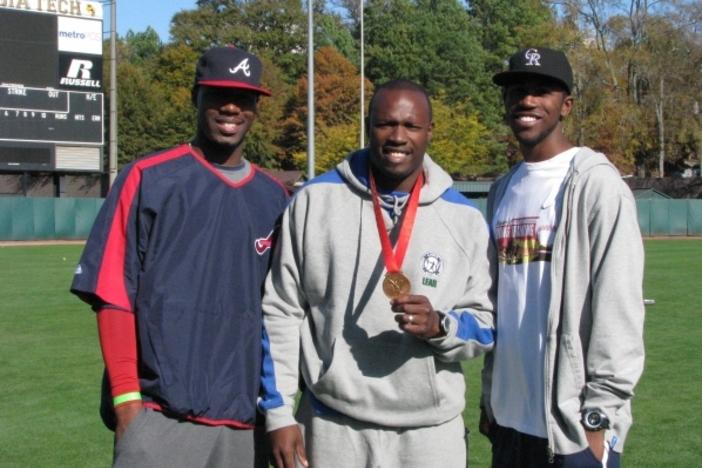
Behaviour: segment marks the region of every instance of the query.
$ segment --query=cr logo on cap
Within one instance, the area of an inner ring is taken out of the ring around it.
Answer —
[[[541,55],[539,54],[537,49],[531,48],[532,49],[528,49],[525,53],[525,57],[527,60],[526,66],[541,66],[540,62],[539,61],[541,57]]]
[[[232,74],[236,74],[239,70],[242,70],[244,74],[248,77],[250,76],[250,68],[248,62],[248,58],[246,58],[240,62],[237,66],[233,68],[229,68],[229,72]]]

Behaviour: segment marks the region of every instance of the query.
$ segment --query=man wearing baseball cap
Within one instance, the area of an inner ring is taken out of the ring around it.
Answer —
[[[255,118],[258,98],[271,93],[260,85],[262,65],[256,56],[234,47],[216,47],[206,51],[198,61],[192,96],[197,110],[197,134],[190,143],[139,158],[122,169],[97,218],[76,271],[71,291],[90,304],[96,313],[111,402],[106,420],[113,419],[115,434],[114,467],[179,467],[254,466],[253,438],[262,354],[261,291],[276,222],[287,201],[287,190],[245,159],[245,137]]]
[[[486,358],[483,379],[481,430],[493,444],[493,467],[596,467],[619,467],[621,453],[631,422],[631,397],[644,365],[642,280],[644,255],[633,196],[608,158],[588,147],[575,147],[564,134],[563,122],[573,108],[573,74],[565,53],[547,48],[529,47],[511,56],[507,70],[495,75],[492,80],[501,87],[507,122],[517,141],[524,159],[491,187],[486,211],[497,253],[498,275],[496,347]]]

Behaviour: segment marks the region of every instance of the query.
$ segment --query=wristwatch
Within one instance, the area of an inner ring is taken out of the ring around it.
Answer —
[[[451,320],[448,315],[442,312],[437,311],[439,318],[440,336],[447,336],[449,332],[451,325]]]
[[[587,408],[582,410],[582,416],[581,421],[586,431],[597,431],[609,428],[610,424],[609,420],[606,414],[597,408]]]

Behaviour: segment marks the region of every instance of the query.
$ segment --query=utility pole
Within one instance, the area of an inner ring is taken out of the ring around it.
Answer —
[[[702,142],[700,136],[702,133],[702,119],[700,116],[700,105],[697,99],[693,104],[693,111],[694,119],[698,137],[696,138],[695,149],[696,156],[698,160],[699,164],[699,173],[698,177],[702,177]]]
[[[360,0],[360,75],[360,80],[361,78],[360,88],[360,148],[365,148],[365,118],[364,114],[365,110],[365,88],[364,57],[364,0]]]
[[[117,74],[116,29],[116,0],[111,0],[110,19],[110,91],[110,108],[109,112],[110,116],[109,123],[109,186],[111,187],[115,180],[117,175],[117,159],[118,147],[117,140],[118,136],[117,113]]]
[[[308,0],[308,59],[307,63],[308,67],[308,97],[307,104],[308,108],[307,123],[307,130],[308,146],[307,150],[308,168],[308,180],[311,180],[315,174],[315,152],[314,129],[314,119],[315,115],[314,102],[314,69],[313,26],[313,0]]]

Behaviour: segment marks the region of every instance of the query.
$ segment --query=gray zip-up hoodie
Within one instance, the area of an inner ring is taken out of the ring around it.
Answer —
[[[459,361],[479,355],[493,347],[492,284],[488,250],[490,246],[487,225],[479,210],[452,188],[451,178],[425,154],[424,158],[425,185],[421,189],[416,219],[402,269],[412,283],[412,293],[427,296],[434,308],[447,314],[451,321],[447,336],[424,341],[399,329],[381,285],[385,270],[368,184],[368,150],[361,150],[349,156],[334,170],[314,179],[297,193],[284,213],[263,300],[264,328],[264,366],[260,406],[265,412],[268,431],[294,424],[293,409],[300,371],[307,389],[327,408],[358,420],[396,427],[414,427],[440,424],[459,415],[464,408],[465,381]],[[387,212],[382,211],[391,236],[394,240],[397,230]]]
[[[604,155],[585,147],[575,155],[573,164],[567,175],[562,210],[554,241],[551,265],[551,296],[548,322],[545,359],[545,415],[550,450],[558,454],[569,454],[584,450],[588,445],[581,422],[581,410],[585,408],[599,408],[607,414],[612,426],[610,436],[616,451],[621,452],[632,421],[630,403],[635,386],[643,370],[644,356],[643,332],[644,314],[642,291],[644,254],[634,198],[616,169]],[[488,198],[488,218],[490,222],[518,165],[493,185]],[[492,354],[486,356],[483,377],[482,404],[492,419],[490,404]]]

